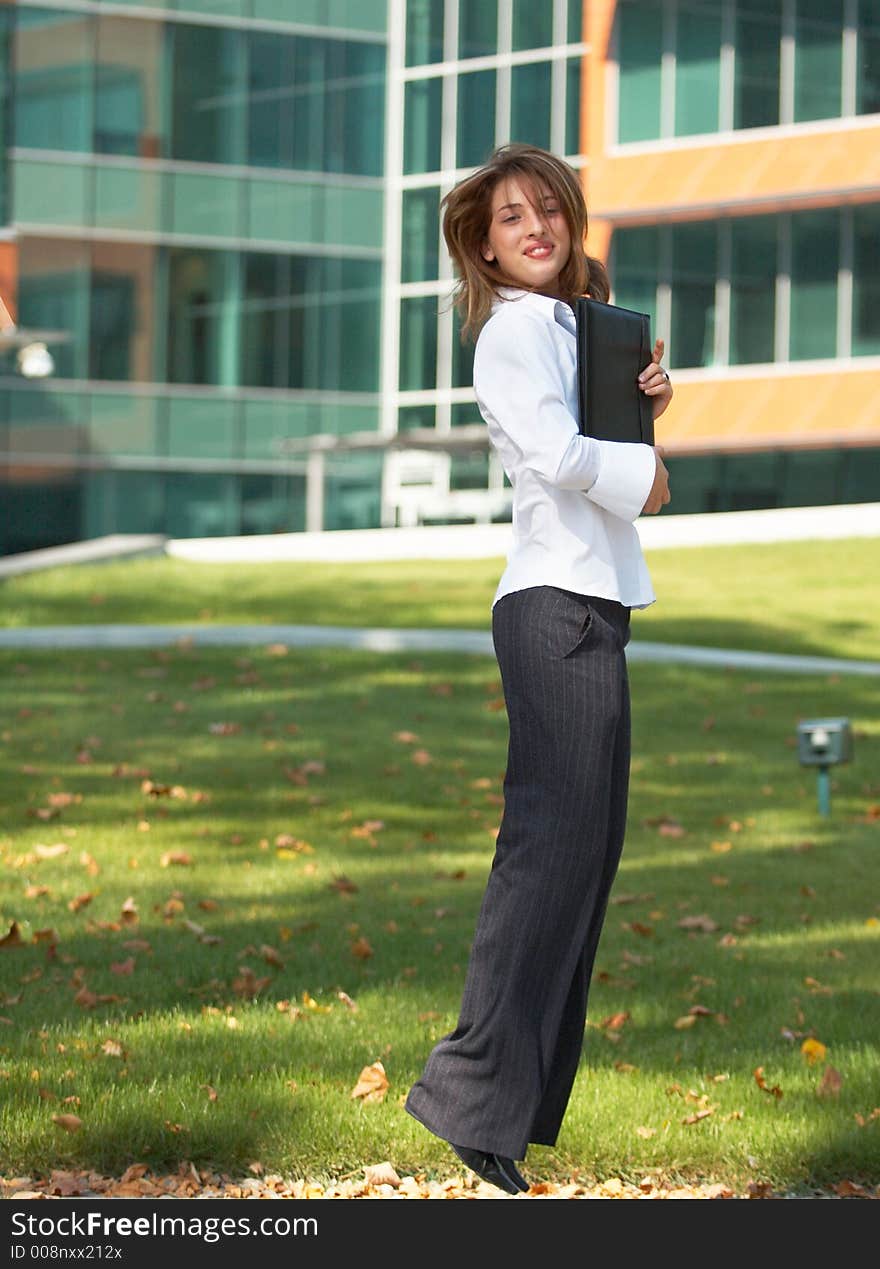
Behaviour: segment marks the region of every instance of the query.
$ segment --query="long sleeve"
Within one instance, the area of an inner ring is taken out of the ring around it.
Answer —
[[[581,435],[570,405],[572,385],[566,383],[566,373],[550,323],[539,313],[515,305],[486,324],[478,339],[474,359],[474,391],[481,413],[489,425],[495,424],[514,448],[514,466],[531,469],[545,481],[561,489],[583,491],[595,504],[632,523],[639,515],[652,486],[656,465],[653,450],[647,445],[597,440]]]
[[[490,321],[479,335],[474,356],[473,382],[476,399],[484,419],[494,421],[516,448],[521,465],[537,472],[544,480],[563,489],[588,490],[599,474],[599,453],[596,441],[581,435],[566,401],[565,384],[558,356],[547,322],[526,311]]]

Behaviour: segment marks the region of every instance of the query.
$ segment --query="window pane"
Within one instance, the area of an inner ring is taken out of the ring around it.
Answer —
[[[242,385],[265,387],[286,387],[288,379],[288,350],[291,344],[289,306],[283,298],[289,290],[287,257],[257,252],[245,254],[243,265],[243,281],[244,293],[241,310]]]
[[[436,427],[436,406],[426,406],[403,407],[398,410],[398,430],[403,431]]]
[[[406,17],[406,65],[410,66],[443,61],[444,0],[407,0]]]
[[[438,171],[440,167],[441,113],[441,78],[436,77],[425,80],[410,81],[405,84],[404,119],[404,174]]]
[[[294,117],[303,125],[307,125],[309,104],[308,81],[300,83],[301,94],[294,100],[291,41],[272,33],[254,32],[250,34],[248,70],[248,162],[253,165],[272,167],[292,166]],[[285,75],[285,66],[291,67]]]
[[[156,328],[155,305],[155,285],[158,248],[129,243],[95,242],[92,247],[91,274],[90,352],[90,378],[147,382],[154,379],[153,337]]]
[[[843,0],[797,0],[796,26],[795,85],[794,117],[796,121],[836,117],[841,115],[842,44],[843,30]]]
[[[548,47],[552,45],[552,27],[553,5],[549,0],[513,0],[513,16],[512,47],[515,52],[525,49]]]
[[[568,43],[580,43],[585,42],[584,21],[585,15],[584,10],[585,0],[568,0],[567,33]]]
[[[715,289],[717,273],[717,227],[715,222],[674,226],[672,230],[672,290],[670,344],[670,363],[678,367],[695,367],[712,365],[714,361]]]
[[[880,111],[880,0],[859,0],[858,35],[857,113],[872,113]]]
[[[295,277],[291,285],[292,305],[295,317],[298,309],[303,313],[307,344],[319,352],[316,364],[305,367],[304,387],[343,391],[379,391],[379,345],[381,294],[381,264],[375,261],[333,257],[308,259],[305,287],[299,286]]]
[[[568,59],[566,66],[566,130],[565,153],[569,155],[581,154],[580,124],[581,98],[582,57]]]
[[[656,314],[656,295],[658,279],[657,264],[659,256],[659,231],[652,226],[616,230],[613,237],[612,301],[616,305],[652,315]],[[655,331],[655,337],[663,333]]]
[[[163,115],[163,95],[160,91],[163,77],[163,26],[157,23],[102,16],[97,21],[97,64],[95,68],[95,127],[94,148],[96,152],[154,158],[167,156],[167,147]]]
[[[437,360],[437,325],[438,299],[434,296],[403,298],[400,307],[400,348],[399,387],[401,391],[431,389],[436,388]]]
[[[453,328],[452,333],[452,372],[451,387],[472,387],[473,381],[473,367],[475,346],[469,338],[463,344],[460,337],[461,323],[457,310],[453,310],[452,315]],[[477,420],[480,414],[477,409]]]
[[[79,151],[90,151],[92,147],[94,96],[93,90],[94,20],[89,16],[49,10],[18,8],[16,12],[16,30],[13,55],[15,70],[14,101],[14,133],[16,146]]]
[[[719,123],[721,20],[721,5],[693,4],[680,4],[678,11],[675,88],[675,135],[688,135],[718,131]]]
[[[734,126],[740,128],[779,124],[781,9],[780,0],[738,0],[735,43]]]
[[[23,328],[38,328],[71,332],[69,341],[52,345],[51,352],[55,365],[55,378],[87,378],[88,372],[89,287],[90,258],[88,244],[82,242],[24,237],[20,242],[18,253],[18,324]]]
[[[628,0],[620,3],[618,11],[619,85],[618,120],[618,140],[624,142],[657,138],[660,134],[662,32],[662,7],[658,0],[643,4]]]
[[[511,76],[512,93],[511,112],[511,140],[546,148],[550,146],[551,108],[551,65],[548,61],[512,67]]]
[[[232,252],[173,248],[169,251],[168,312],[168,347],[167,354],[168,380],[173,383],[214,384],[237,381],[237,359],[235,355],[238,316],[234,286],[235,260]],[[232,362],[225,355],[231,348]]]
[[[436,187],[404,191],[402,209],[402,253],[401,278],[403,282],[425,281],[437,279],[439,266],[439,191]]]
[[[880,205],[854,208],[853,313],[852,350],[854,355],[880,354],[880,271],[878,267],[878,251],[880,247]]]
[[[730,337],[729,360],[731,364],[763,363],[774,361],[775,304],[775,288],[777,269],[777,217],[767,216],[734,220],[731,226],[732,240],[730,290]]]
[[[495,132],[495,107],[496,73],[493,69],[459,75],[458,81],[457,150],[457,167],[468,167],[480,165],[486,160],[494,146]]]
[[[239,530],[239,513],[236,476],[230,473],[168,472],[162,475],[165,503],[163,532],[174,538],[238,535]],[[175,420],[175,435],[179,435],[184,443],[194,442],[210,426],[205,419],[192,419],[190,428],[186,428],[186,419]]]
[[[382,175],[384,158],[385,53],[381,45],[354,41],[333,41],[335,57],[330,60],[330,82],[323,85],[327,123],[324,135],[325,170],[360,175]]]
[[[242,136],[245,118],[246,84],[243,78],[242,40],[240,32],[207,25],[194,26],[173,22],[168,28],[173,30],[172,100],[172,157],[181,160],[221,163],[240,163],[245,161]]]
[[[837,349],[837,292],[839,257],[839,214],[836,210],[798,213],[792,216],[792,257],[791,280],[790,355],[791,360],[834,357]]]
[[[462,3],[459,12],[459,58],[466,58],[491,55],[497,52],[497,0],[479,0],[478,3]]]

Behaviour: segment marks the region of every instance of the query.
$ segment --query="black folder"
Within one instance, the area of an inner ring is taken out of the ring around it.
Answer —
[[[654,445],[653,401],[640,390],[637,380],[639,374],[651,361],[652,351],[649,315],[584,297],[576,297],[574,303],[577,333],[577,378],[580,433],[600,439]]]

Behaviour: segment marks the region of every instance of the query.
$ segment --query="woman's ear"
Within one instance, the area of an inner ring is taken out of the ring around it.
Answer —
[[[490,263],[494,262],[495,258],[495,254],[490,245],[488,239],[484,239],[481,245],[480,250],[481,254],[486,261]]]

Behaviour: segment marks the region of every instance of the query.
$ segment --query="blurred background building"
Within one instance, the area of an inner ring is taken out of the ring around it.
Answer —
[[[589,249],[609,262],[616,302],[650,312],[676,380],[676,401],[657,429],[669,453],[677,513],[876,500],[880,486],[880,421],[874,379],[880,369],[880,0],[170,0],[0,2],[0,293],[18,323],[17,342],[0,334],[0,554],[115,533],[148,532],[188,537],[509,518],[509,489],[489,450],[470,386],[472,351],[460,344],[438,214],[440,197],[503,141],[527,141],[555,150],[582,172],[591,214]],[[24,374],[18,352],[25,332],[49,332],[52,375]]]

